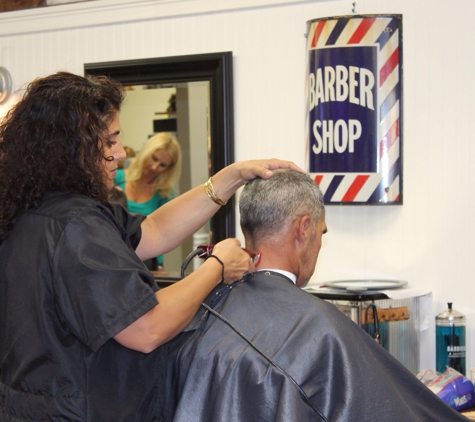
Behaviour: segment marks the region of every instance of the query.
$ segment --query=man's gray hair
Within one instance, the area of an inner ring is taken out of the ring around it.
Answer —
[[[300,216],[309,215],[315,224],[322,217],[324,210],[323,196],[321,190],[309,176],[293,170],[285,169],[275,170],[272,177],[268,179],[255,178],[246,184],[239,199],[240,221],[242,230],[245,236],[255,240],[274,236]]]

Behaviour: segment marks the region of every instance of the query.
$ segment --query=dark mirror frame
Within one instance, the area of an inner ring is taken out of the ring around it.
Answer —
[[[124,86],[201,81],[209,81],[210,87],[210,124],[211,142],[209,156],[209,163],[204,163],[209,169],[210,176],[234,162],[233,88],[232,59],[232,52],[213,53],[120,61],[93,63],[84,64],[84,75],[104,75],[120,83]],[[229,237],[235,237],[235,211],[234,196],[213,217],[210,222],[211,234],[211,242],[215,243]]]

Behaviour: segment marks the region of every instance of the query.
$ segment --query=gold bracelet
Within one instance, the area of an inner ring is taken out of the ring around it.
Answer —
[[[217,205],[222,206],[226,205],[227,202],[226,202],[219,198],[214,189],[212,182],[212,178],[210,177],[206,183],[205,182],[204,187],[205,191],[211,200],[217,204]]]

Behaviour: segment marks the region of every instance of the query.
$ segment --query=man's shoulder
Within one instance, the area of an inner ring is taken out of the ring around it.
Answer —
[[[344,324],[348,318],[334,305],[298,287],[288,278],[281,274],[271,271],[258,272],[246,277],[236,285],[236,289],[231,289],[228,293],[230,300],[241,303],[241,308],[245,302],[245,308],[253,308],[250,312],[261,312],[256,309],[262,310],[267,307],[274,312],[286,312],[286,310],[291,309],[294,316],[299,315],[305,316],[302,321],[317,321],[314,317],[318,315],[318,322],[320,323],[325,320],[343,320]],[[256,308],[251,307],[254,306],[260,305]]]
[[[285,275],[272,270],[267,271],[261,271],[254,273],[249,277],[245,277],[242,281],[243,286],[248,286],[257,292],[271,296],[283,296],[286,300],[291,301],[295,300],[304,302],[310,305],[320,301],[318,298],[310,294],[294,284],[292,280]]]

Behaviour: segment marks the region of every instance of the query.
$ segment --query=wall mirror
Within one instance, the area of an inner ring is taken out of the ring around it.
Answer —
[[[122,139],[123,144],[138,150],[148,137],[163,127],[165,131],[175,131],[182,150],[183,162],[180,184],[176,189],[178,193],[205,182],[207,178],[234,161],[232,77],[232,52],[204,54],[84,64],[84,74],[95,75],[105,75],[119,82],[125,87],[126,97],[121,113]],[[179,280],[181,264],[189,253],[204,240],[215,243],[228,237],[235,237],[235,209],[233,197],[226,206],[222,207],[209,222],[195,236],[191,237],[180,247],[165,256],[165,272],[155,275],[158,280]],[[176,103],[176,116],[164,108],[174,94]],[[150,118],[151,111],[145,111],[141,108],[151,103],[154,116]],[[189,273],[199,263],[189,264]],[[168,123],[176,123],[174,127]]]

